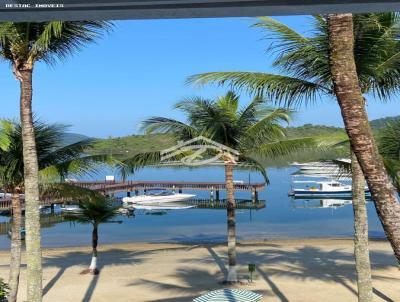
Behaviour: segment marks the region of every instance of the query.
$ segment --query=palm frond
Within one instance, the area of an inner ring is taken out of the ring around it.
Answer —
[[[107,223],[111,222],[114,217],[118,215],[118,211],[121,206],[116,204],[111,200],[107,199],[103,196],[94,196],[96,197],[85,198],[79,202],[79,206],[81,210],[76,213],[69,215],[67,219],[81,223],[90,223],[94,225],[98,225],[102,223]]]
[[[388,173],[392,181],[392,182],[396,188],[397,191],[400,195],[400,174],[399,176],[400,168],[400,160],[395,160],[388,158],[384,158],[384,163]]]
[[[128,175],[132,174],[136,171],[147,166],[156,165],[160,163],[161,159],[161,155],[160,151],[151,152],[141,153],[135,155],[116,164],[115,167],[119,175],[121,175],[122,179],[126,179]]]
[[[193,127],[189,125],[179,121],[172,119],[161,117],[152,117],[142,122],[141,129],[144,130],[147,134],[154,133],[169,133],[177,135],[180,139],[189,139],[194,137],[198,135],[197,130]]]
[[[0,150],[6,151],[11,143],[9,135],[13,130],[14,129],[14,125],[11,121],[2,119],[4,120],[0,120]]]
[[[381,130],[379,140],[379,150],[382,156],[388,159],[396,160],[400,160],[400,120],[394,121],[387,124],[386,127]]]
[[[40,184],[40,192],[41,198],[51,198],[55,200],[72,201],[78,202],[82,200],[90,199],[103,198],[101,194],[95,191],[88,189],[76,186],[70,183],[62,182],[64,183],[54,182],[45,182]]]
[[[284,43],[286,48],[291,47],[296,47],[300,44],[309,44],[309,39],[289,27],[283,23],[282,23],[277,20],[270,17],[259,17],[257,22],[252,27],[260,28],[267,31],[268,34],[266,35],[266,39],[279,40],[281,45]]]
[[[260,110],[260,118],[244,131],[240,143],[241,146],[240,149],[244,148],[248,150],[249,149],[255,149],[267,142],[274,142],[278,140],[284,140],[286,135],[286,131],[282,124],[285,123],[289,123],[292,111],[287,109],[281,108],[263,108],[263,110]]]
[[[211,72],[191,76],[187,79],[187,83],[201,86],[212,83],[222,86],[226,85],[246,92],[252,95],[262,95],[273,102],[281,104],[290,105],[296,104],[303,99],[311,103],[315,101],[321,96],[332,92],[331,88],[322,84],[298,78],[287,76],[274,74],[255,72]]]
[[[239,158],[239,162],[244,165],[243,167],[247,170],[251,170],[259,172],[263,177],[266,184],[268,185],[270,182],[269,177],[268,179],[267,171],[264,165],[255,159],[249,156],[243,155],[242,154]]]
[[[55,59],[61,60],[79,50],[85,45],[93,42],[102,35],[103,32],[111,30],[112,26],[112,23],[105,21],[51,21],[51,22],[35,24],[39,31],[32,37],[33,43],[29,54],[32,60],[43,60],[48,63],[53,63]]]
[[[253,150],[250,151],[258,157],[265,159],[272,159],[282,157],[299,152],[303,151],[312,150],[318,146],[314,138],[310,138],[304,137],[306,138],[297,138],[281,140],[273,142],[269,142],[264,144]]]

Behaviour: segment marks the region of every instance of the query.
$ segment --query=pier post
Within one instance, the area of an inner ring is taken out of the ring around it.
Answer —
[[[50,207],[52,215],[54,213],[55,205],[54,203],[51,203]]]
[[[139,194],[139,190],[135,189],[135,195],[138,196]]]
[[[180,194],[182,194],[182,188],[180,188],[179,191]]]
[[[220,191],[218,190],[216,190],[216,200],[219,201],[220,197]]]
[[[210,191],[210,200],[213,201],[214,201],[214,192],[213,187]]]
[[[252,202],[255,203],[258,201],[258,191],[255,189],[253,189],[252,192]]]
[[[129,191],[127,191],[127,197],[131,197],[131,192]]]

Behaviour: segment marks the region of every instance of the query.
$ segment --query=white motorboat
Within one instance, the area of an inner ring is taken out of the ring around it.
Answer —
[[[64,205],[66,206],[62,206],[61,209],[62,212],[73,213],[78,213],[82,211],[82,208],[79,207],[79,205]]]
[[[122,198],[122,202],[128,204],[153,204],[173,202],[177,202],[189,200],[194,198],[196,195],[191,194],[187,194],[177,193],[166,191],[162,191],[160,192],[144,195],[142,195],[130,197],[126,197]]]
[[[337,197],[346,196],[352,195],[352,186],[341,183],[340,182],[331,180],[332,181],[308,181],[308,183],[312,183],[316,184],[305,188],[295,188],[288,194],[296,197],[299,196],[333,196]],[[365,187],[365,193],[369,195],[369,191],[368,187]]]

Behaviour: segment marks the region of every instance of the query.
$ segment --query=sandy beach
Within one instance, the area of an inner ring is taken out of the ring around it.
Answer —
[[[45,249],[43,253],[44,259],[44,302],[72,302],[83,301],[103,302],[107,301],[118,302],[132,301],[137,302],[186,302],[208,291],[226,287],[220,283],[224,277],[226,261],[225,245],[140,244],[116,244],[108,246],[100,246],[99,263],[100,272],[99,276],[79,275],[80,271],[88,266],[90,261],[90,247]],[[242,242],[238,247],[238,265],[240,278],[248,279],[247,263],[255,263],[257,267],[253,283],[240,285],[238,287],[255,291],[264,295],[263,302],[320,302],[357,301],[353,257],[352,252],[353,246],[351,240],[337,239],[309,239],[305,240],[287,240],[256,242]],[[375,301],[400,301],[400,273],[388,243],[384,241],[373,241],[370,246],[373,270]],[[8,251],[1,251],[0,276],[8,280]],[[23,264],[19,301],[25,301],[25,258]]]

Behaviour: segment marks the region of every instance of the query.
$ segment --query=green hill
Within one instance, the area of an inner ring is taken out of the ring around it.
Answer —
[[[133,135],[124,137],[120,137],[104,139],[99,140],[95,143],[94,147],[90,152],[94,154],[114,154],[125,155],[129,156],[141,152],[145,152],[157,150],[161,150],[169,147],[173,145],[175,141],[173,137],[174,136],[162,134],[152,134],[150,135]]]
[[[343,128],[330,126],[319,125],[305,124],[305,125],[297,127],[288,127],[287,130],[287,135],[290,137],[299,137],[316,136],[343,135],[345,132]]]
[[[174,137],[170,135],[160,134],[154,134],[150,135],[134,135],[122,137],[103,139],[98,140],[90,153],[95,154],[111,154],[132,155],[141,152],[160,150],[170,147],[176,143]],[[325,139],[329,138],[330,140],[337,141],[345,139],[346,135],[343,128],[330,126],[306,124],[298,127],[287,127],[287,134],[289,138],[300,137],[314,137],[318,139]],[[371,125],[375,131],[383,127],[386,123],[396,119],[400,119],[400,115],[396,117],[388,117],[371,121]],[[75,139],[80,137],[75,135]]]
[[[391,117],[387,117],[374,120],[370,121],[371,127],[374,129],[380,129],[385,127],[388,123],[400,120],[400,116],[393,116]]]

